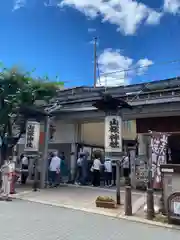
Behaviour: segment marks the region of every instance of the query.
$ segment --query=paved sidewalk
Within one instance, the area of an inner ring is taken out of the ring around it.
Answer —
[[[95,201],[98,196],[109,196],[115,199],[116,195],[115,191],[111,191],[103,189],[95,188],[77,187],[64,185],[59,188],[47,189],[34,192],[31,190],[27,190],[21,191],[13,196],[20,199],[29,201],[34,202],[57,206],[62,207],[80,210],[112,216],[116,217],[117,216],[124,215],[124,208],[122,204],[118,209],[108,209],[96,208]],[[136,210],[142,206],[142,197],[144,202],[144,194],[139,194],[134,193],[132,195],[133,209],[136,213]],[[121,201],[123,205],[124,199],[124,190],[121,193]]]
[[[32,189],[27,186],[18,188],[18,193],[12,196],[12,197],[30,202],[36,203],[40,203],[44,205],[55,206],[61,208],[67,208],[73,210],[80,210],[86,212],[99,214],[112,217],[119,218],[141,223],[144,223],[155,226],[159,226],[169,228],[179,229],[180,228],[173,225],[165,224],[160,222],[152,221],[147,220],[143,208],[146,203],[146,193],[138,191],[132,191],[132,208],[133,216],[128,217],[124,215],[124,204],[123,206],[124,198],[124,190],[121,191],[121,201],[122,205],[121,205],[116,209],[109,209],[97,208],[95,205],[95,200],[99,195],[104,196],[110,196],[115,199],[116,192],[114,190],[110,189],[93,188],[93,187],[69,185],[64,185],[59,188],[42,190],[41,191],[33,192]],[[155,204],[159,205],[158,204],[160,195],[155,193]]]
[[[13,202],[0,202],[0,224],[1,228],[0,235],[0,240],[78,240],[92,240],[96,239],[101,240],[135,240],[144,239],[148,240],[161,239],[166,240],[175,239],[179,239],[180,233],[179,231],[171,229],[161,228],[133,222],[100,215],[67,209],[47,206],[42,204],[32,203],[25,201],[14,200]]]

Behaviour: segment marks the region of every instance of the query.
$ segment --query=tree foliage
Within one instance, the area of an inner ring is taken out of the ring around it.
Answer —
[[[45,101],[46,104],[51,99],[56,96],[59,89],[64,83],[51,82],[46,78],[45,80],[39,79],[35,79],[31,78],[29,73],[22,73],[18,71],[14,68],[9,70],[5,69],[0,73],[0,105],[1,109],[0,114],[0,133],[2,144],[1,151],[7,153],[7,149],[13,147],[17,142],[25,131],[26,117],[20,110],[23,106],[33,107],[37,108],[37,100]]]

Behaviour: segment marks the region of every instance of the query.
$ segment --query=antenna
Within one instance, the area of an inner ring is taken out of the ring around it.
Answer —
[[[96,87],[97,75],[97,37],[95,37],[94,40],[94,89]]]

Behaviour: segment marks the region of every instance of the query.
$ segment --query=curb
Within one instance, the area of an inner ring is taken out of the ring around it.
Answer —
[[[134,222],[145,224],[152,225],[152,226],[161,227],[174,230],[178,230],[178,231],[180,230],[180,226],[178,226],[170,224],[163,223],[150,220],[144,219],[138,218],[140,217],[130,216],[121,216],[123,215],[119,216],[118,218],[131,221]]]
[[[105,211],[98,211],[100,212],[93,210],[95,209],[85,208],[75,207],[71,205],[59,204],[55,203],[51,203],[47,201],[39,200],[31,198],[32,199],[26,199],[22,197],[16,197],[13,199],[16,199],[29,202],[36,203],[37,203],[50,206],[55,207],[63,208],[65,209],[69,209],[73,210],[86,212],[96,214],[107,216],[111,217],[118,218],[119,214],[118,212],[118,214],[108,213]]]
[[[140,218],[141,217],[130,216],[126,216],[123,214],[117,214],[109,213],[105,211],[96,211],[93,209],[76,207],[69,205],[59,204],[55,203],[51,203],[47,201],[39,200],[31,198],[32,199],[27,199],[20,196],[14,196],[14,199],[17,199],[29,202],[42,204],[45,205],[57,207],[79,211],[81,211],[95,214],[102,215],[115,218],[118,219],[127,220],[133,222],[145,224],[157,227],[161,227],[174,230],[180,230],[180,226],[158,222]],[[30,192],[29,190],[28,194]]]

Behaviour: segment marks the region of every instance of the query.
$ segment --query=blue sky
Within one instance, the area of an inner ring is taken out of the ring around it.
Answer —
[[[54,80],[57,74],[60,81],[65,81],[66,86],[89,85],[93,85],[93,46],[92,41],[94,36],[98,36],[97,56],[100,75],[100,85],[115,85],[158,80],[180,75],[180,15],[180,0],[143,0],[139,1],[127,0],[67,0],[60,1],[56,0],[0,0],[1,4],[0,11],[0,27],[1,31],[0,44],[0,59],[6,67],[19,66],[22,70],[27,71],[36,68],[35,76],[41,76],[48,75],[50,79]],[[132,69],[124,73],[124,69]],[[174,60],[178,61],[174,63],[168,63]]]

